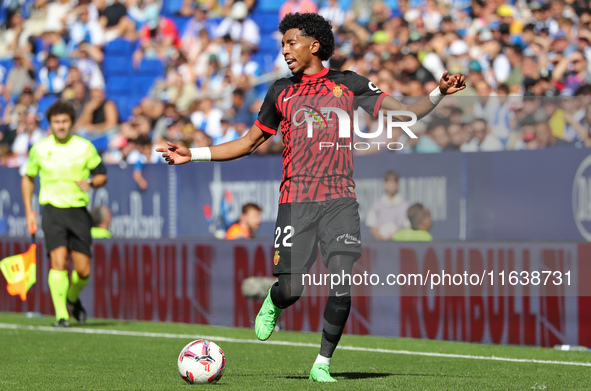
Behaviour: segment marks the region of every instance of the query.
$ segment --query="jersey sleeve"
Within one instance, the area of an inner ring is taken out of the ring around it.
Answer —
[[[388,95],[380,90],[375,84],[368,79],[351,71],[346,71],[346,82],[349,88],[353,91],[357,104],[374,117],[376,117],[380,108],[383,99]]]
[[[35,145],[30,149],[29,153],[29,157],[26,166],[25,175],[29,176],[30,177],[35,177],[38,175],[40,167],[39,160],[39,156],[37,152],[37,147],[36,149]]]
[[[257,118],[255,122],[255,125],[265,132],[274,135],[276,134],[282,118],[280,113],[277,108],[277,102],[278,96],[276,84],[273,84],[266,94]]]
[[[88,156],[87,165],[88,170],[92,170],[98,166],[101,162],[101,158],[93,144],[89,143],[88,142],[87,152]]]

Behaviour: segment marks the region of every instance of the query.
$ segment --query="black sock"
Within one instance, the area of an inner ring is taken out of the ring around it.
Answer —
[[[350,312],[351,304],[351,296],[344,296],[342,297],[329,297],[325,308],[324,317],[324,328],[323,326],[320,354],[325,357],[331,358],[339,342],[343,332]]]
[[[351,281],[341,281],[341,284],[331,287],[324,313],[324,324],[321,343],[320,354],[325,357],[331,358],[339,342],[345,327],[350,312],[351,304]],[[351,276],[354,260],[353,256],[340,254],[332,257],[329,261],[329,273],[341,275],[344,273]]]

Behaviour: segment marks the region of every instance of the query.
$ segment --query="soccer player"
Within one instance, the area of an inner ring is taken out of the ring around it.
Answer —
[[[284,143],[283,175],[275,235],[275,251],[273,273],[279,280],[271,287],[255,321],[255,333],[260,340],[268,340],[282,310],[295,303],[303,292],[303,274],[308,272],[315,261],[319,242],[324,263],[331,274],[351,274],[354,262],[360,257],[361,250],[359,213],[354,191],[352,155],[352,148],[320,148],[319,145],[346,144],[352,138],[340,137],[334,119],[329,122],[314,108],[321,108],[335,102],[352,117],[357,104],[375,116],[379,109],[412,111],[419,118],[428,114],[443,97],[465,88],[463,76],[444,73],[437,88],[428,96],[408,106],[382,92],[366,78],[349,71],[341,72],[329,70],[322,65],[334,52],[335,44],[330,22],[316,14],[308,13],[287,14],[278,27],[282,35],[282,54],[293,76],[276,81],[268,91],[256,121],[245,137],[212,147],[190,148],[168,142],[168,148],[157,148],[168,163],[177,165],[193,161],[226,161],[249,155],[281,127]],[[331,358],[344,330],[351,306],[351,282],[343,279],[342,284],[331,287],[325,309],[320,352],[311,370],[310,380],[322,382],[335,382],[328,370]],[[293,120],[295,112],[302,107],[310,113],[308,118],[320,123],[310,135],[309,121]],[[346,129],[350,137],[353,129]]]
[[[88,282],[90,274],[91,236],[92,219],[86,207],[89,202],[87,191],[91,188],[103,186],[107,180],[106,170],[95,148],[89,141],[72,134],[72,128],[75,121],[74,107],[67,103],[59,101],[48,108],[46,114],[52,134],[31,147],[25,174],[22,179],[21,187],[24,203],[27,226],[33,233],[37,226],[37,221],[32,209],[32,198],[35,187],[34,178],[39,175],[40,180],[39,203],[43,206],[42,215],[42,227],[44,232],[46,246],[51,262],[48,281],[56,317],[55,327],[69,327],[69,315],[67,304],[71,307],[73,316],[82,324],[86,319],[86,312],[79,298],[79,293]],[[71,275],[71,284],[68,280],[67,259],[70,252],[74,268]]]

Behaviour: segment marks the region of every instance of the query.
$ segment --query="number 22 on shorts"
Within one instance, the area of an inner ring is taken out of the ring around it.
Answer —
[[[281,227],[276,227],[275,232],[274,248],[279,248],[281,244],[284,247],[291,247],[292,245],[291,239],[294,233],[294,227],[287,225],[282,231]],[[281,239],[283,233],[283,239]]]

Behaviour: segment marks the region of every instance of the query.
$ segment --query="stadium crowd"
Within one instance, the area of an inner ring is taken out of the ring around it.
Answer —
[[[276,31],[278,20],[288,12],[317,12],[332,21],[338,49],[327,66],[340,70],[350,69],[369,78],[386,93],[407,101],[429,93],[445,70],[467,74],[467,89],[456,97],[444,99],[431,116],[411,128],[419,137],[411,138],[398,127],[393,136],[405,146],[398,153],[422,153],[458,150],[466,152],[534,149],[558,146],[591,147],[591,11],[588,1],[467,0],[287,0],[279,7],[269,0],[224,1],[157,0],[3,0],[0,10],[0,21],[4,23],[0,35],[0,166],[21,167],[26,160],[29,147],[46,135],[45,109],[58,98],[71,102],[77,111],[76,133],[93,141],[106,163],[146,164],[161,161],[153,149],[167,141],[181,141],[191,147],[214,145],[240,137],[252,125],[270,82],[289,74],[280,52],[280,37]],[[258,148],[257,154],[281,153],[282,147],[279,134]],[[379,124],[367,116],[360,121],[363,131],[374,132]],[[358,154],[387,152],[376,142]],[[389,142],[384,134],[372,141]]]

